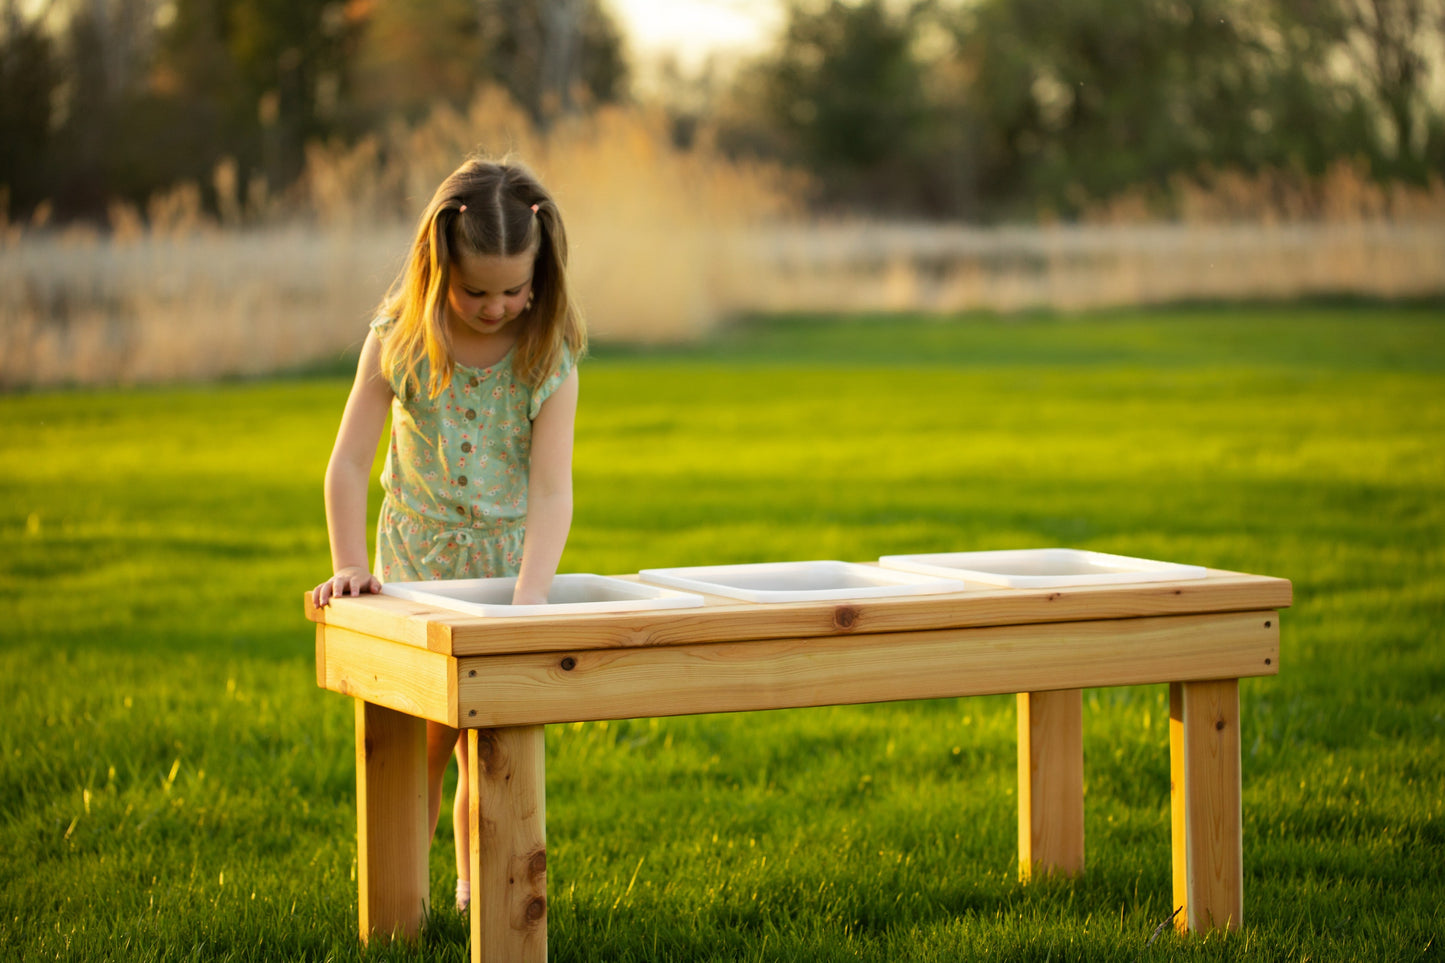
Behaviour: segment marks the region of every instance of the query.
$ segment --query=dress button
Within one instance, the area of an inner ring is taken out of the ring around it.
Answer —
[[[480,384],[479,379],[475,378],[471,378],[469,382],[469,386],[475,388]]]
[[[467,485],[468,480],[466,476],[462,475],[464,476],[459,476],[456,480],[456,484],[459,486],[463,486]]]
[[[467,511],[465,507],[459,505],[456,510],[458,514],[462,515],[466,515]]]
[[[472,444],[469,442],[464,442],[460,445],[462,452],[466,453],[470,453],[473,448]]]
[[[466,417],[470,420],[476,420],[476,411],[473,409],[468,409],[466,412]]]

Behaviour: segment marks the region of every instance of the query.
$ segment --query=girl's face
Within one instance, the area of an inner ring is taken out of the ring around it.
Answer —
[[[532,287],[535,251],[509,257],[473,254],[460,254],[453,258],[450,265],[447,299],[449,318],[453,325],[474,333],[488,335],[501,332],[525,310]]]

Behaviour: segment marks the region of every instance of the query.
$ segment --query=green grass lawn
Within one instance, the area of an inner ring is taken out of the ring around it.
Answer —
[[[1146,311],[1068,318],[759,318],[688,350],[600,350],[585,366],[576,453],[576,518],[562,570],[619,573],[654,566],[1067,545],[1292,578],[1296,603],[1283,617],[1280,675],[1242,683],[1246,928],[1231,937],[1149,939],[1171,910],[1166,687],[1086,691],[1087,876],[1022,886],[1016,881],[1014,705],[1007,697],[554,726],[547,729],[550,949],[553,960],[1428,960],[1442,957],[1445,847],[1445,308],[1354,306]],[[320,480],[349,381],[338,376],[212,386],[0,396],[0,960],[357,960],[352,705],[315,687],[312,640],[299,595],[329,572]],[[464,923],[440,911],[419,944],[366,952],[366,959],[466,960]],[[431,858],[434,903],[446,908],[455,876],[446,818]]]

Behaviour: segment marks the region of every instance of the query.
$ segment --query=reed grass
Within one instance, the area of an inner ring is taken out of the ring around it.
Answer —
[[[438,182],[470,151],[513,156],[531,165],[559,197],[570,229],[575,283],[599,341],[653,342],[697,340],[726,319],[750,312],[969,311],[1078,310],[1196,300],[1283,299],[1323,295],[1411,298],[1445,291],[1445,186],[1437,178],[1422,188],[1380,187],[1358,165],[1340,164],[1315,181],[1281,174],[1222,172],[1173,183],[1168,192],[1134,191],[1092,208],[1082,223],[1002,226],[817,222],[805,215],[810,182],[801,172],[725,156],[705,128],[686,149],[676,145],[666,117],[646,107],[606,107],[540,131],[499,91],[487,90],[464,112],[443,108],[413,127],[399,126],[354,145],[312,144],[302,180],[281,192],[260,181],[241,184],[233,162],[219,163],[210,185],[183,184],[150,200],[145,210],[115,203],[107,231],[77,227],[0,224],[0,390],[67,384],[126,384],[260,374],[323,364],[356,351],[372,311],[401,265],[416,216]]]
[[[200,186],[188,183],[152,199],[145,214],[123,203],[112,206],[110,231],[0,226],[0,390],[53,384],[124,384],[262,373],[305,366],[356,349],[382,293],[401,266],[418,215],[439,182],[473,151],[526,162],[556,194],[568,225],[573,277],[593,329],[600,339],[651,341],[694,338],[717,322],[724,300],[719,293],[743,234],[797,207],[799,177],[772,165],[725,159],[705,136],[687,150],[674,146],[664,117],[648,109],[606,107],[541,132],[499,91],[485,91],[465,114],[443,108],[414,128],[400,128],[353,146],[312,144],[303,178],[287,192],[272,192],[263,182],[240,186],[232,163],[222,162],[212,185],[219,218],[207,215]]]

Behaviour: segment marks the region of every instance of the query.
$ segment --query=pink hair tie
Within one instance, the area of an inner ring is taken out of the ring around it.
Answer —
[[[467,209],[467,205],[463,204],[459,207],[459,212],[465,212]]]
[[[539,205],[535,203],[531,205],[531,210],[535,215],[538,211]]]

